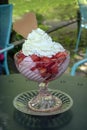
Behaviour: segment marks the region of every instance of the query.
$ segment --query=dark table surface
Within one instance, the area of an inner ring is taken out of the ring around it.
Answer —
[[[61,114],[50,116],[43,116],[45,117],[39,116],[33,116],[25,114],[20,112],[14,108],[13,103],[14,97],[15,97],[19,94],[25,91],[33,90],[34,89],[38,89],[38,84],[35,82],[27,80],[26,78],[19,74],[12,74],[8,76],[0,76],[0,130],[45,130],[43,129],[52,130],[78,130],[87,130],[87,78],[78,76],[72,77],[68,75],[64,75],[62,76],[58,79],[49,83],[49,88],[54,89],[58,89],[63,91],[69,95],[70,95],[73,100],[73,106],[68,111]]]

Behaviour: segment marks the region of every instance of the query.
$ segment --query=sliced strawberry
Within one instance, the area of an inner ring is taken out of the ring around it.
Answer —
[[[53,62],[51,58],[47,57],[43,56],[45,57],[41,57],[42,67],[49,69],[54,63]]]
[[[65,61],[66,57],[62,55],[60,58],[59,57],[57,61],[58,65],[60,65]]]
[[[39,70],[41,74],[44,73],[46,73],[47,69],[45,68],[40,68]]]
[[[47,69],[45,68],[40,68],[38,69],[42,77],[45,78],[47,75]]]
[[[45,78],[47,77],[47,73],[43,72],[45,73],[41,73],[41,75],[44,79]]]
[[[53,75],[51,74],[50,76],[46,78],[46,81],[48,81],[52,79]]]
[[[48,72],[44,72],[46,73],[42,73],[41,76],[46,79],[50,77],[52,75]]]
[[[61,53],[56,53],[55,57],[57,58],[61,57],[62,53],[60,52]]]
[[[18,64],[20,64],[23,60],[24,59],[20,58],[18,60]]]
[[[38,55],[32,54],[31,57],[34,62],[41,60],[40,59],[40,57],[36,56]]]
[[[44,66],[45,67],[48,69],[53,65],[56,63],[54,62],[50,61],[52,62],[45,63]]]
[[[21,50],[17,55],[17,58],[25,58],[26,57],[22,52]]]
[[[57,58],[62,57],[66,57],[67,55],[67,53],[65,52],[60,52],[58,53],[55,54],[57,55],[53,56]]]
[[[31,70],[33,71],[38,68],[35,67],[32,67]]]
[[[53,74],[57,74],[58,72],[58,65],[56,63],[50,68],[50,72]]]
[[[46,73],[44,77],[46,80],[51,78],[52,73],[51,75],[48,71],[48,73]]]
[[[36,67],[36,68],[40,69],[38,68],[43,68],[44,66],[45,65],[41,62],[37,62]]]
[[[59,66],[65,61],[67,54],[67,52],[61,52],[57,53],[54,57],[56,57],[57,58],[57,62]]]
[[[51,62],[51,58],[43,56],[42,58],[41,56],[41,61],[44,62],[48,62],[46,63]]]
[[[19,65],[21,61],[24,61],[22,60],[26,57],[22,52],[21,50],[17,55],[18,63]]]

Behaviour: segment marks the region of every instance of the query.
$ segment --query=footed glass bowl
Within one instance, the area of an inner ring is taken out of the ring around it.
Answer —
[[[38,82],[39,90],[37,95],[35,96],[30,100],[29,100],[27,104],[30,110],[37,112],[52,112],[58,110],[62,107],[62,100],[54,95],[52,95],[48,89],[48,83],[53,80],[57,78],[64,73],[64,72],[67,68],[69,63],[70,57],[69,53],[68,51],[60,52],[56,54],[50,58],[45,56],[41,57],[38,56],[34,54],[29,56],[25,56],[22,52],[23,51],[20,51],[16,53],[14,57],[16,66],[20,73],[24,75],[24,76],[30,80],[32,80]]]

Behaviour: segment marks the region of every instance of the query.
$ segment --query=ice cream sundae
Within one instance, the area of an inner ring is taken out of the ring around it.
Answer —
[[[53,80],[61,75],[66,69],[69,63],[69,54],[63,47],[60,43],[57,43],[51,40],[53,39],[46,33],[42,29],[38,28],[36,30],[32,30],[31,34],[30,32],[22,47],[22,48],[23,49],[16,53],[14,58],[15,58],[16,67],[18,68],[19,72],[23,74],[26,77],[31,80],[38,81],[36,82],[40,83],[39,85],[40,89],[39,96],[38,95],[36,99],[36,97],[29,102],[29,106],[32,110],[47,111],[51,111],[51,106],[52,108],[53,109],[57,109],[61,107],[62,103],[60,100],[55,97],[51,96],[47,90],[47,83],[52,80]],[[43,104],[42,101],[44,102],[44,105],[41,104]],[[55,103],[55,107],[53,107],[54,105]],[[39,110],[38,108],[39,106]],[[39,103],[36,103],[37,102]]]
[[[61,44],[55,42],[54,43],[49,35],[42,30],[38,28],[39,29],[34,30],[28,35],[27,39],[23,45],[22,50],[17,53],[16,56],[16,65],[19,71],[28,78],[32,80],[34,80],[40,82],[54,79],[55,78],[58,76],[60,76],[61,73],[65,71],[67,66],[69,62],[69,56],[67,52],[62,46]]]

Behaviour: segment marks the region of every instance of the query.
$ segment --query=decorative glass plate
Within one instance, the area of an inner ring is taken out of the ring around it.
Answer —
[[[59,90],[48,90],[52,93],[51,94],[57,97],[62,101],[62,105],[61,108],[55,111],[49,112],[39,112],[31,110],[28,106],[28,102],[34,97],[37,96],[38,92],[38,90],[32,90],[30,91],[24,92],[15,97],[13,101],[13,104],[16,109],[26,114],[35,115],[43,116],[54,115],[62,113],[69,110],[72,106],[73,105],[73,101],[71,97],[67,94],[66,93]]]

